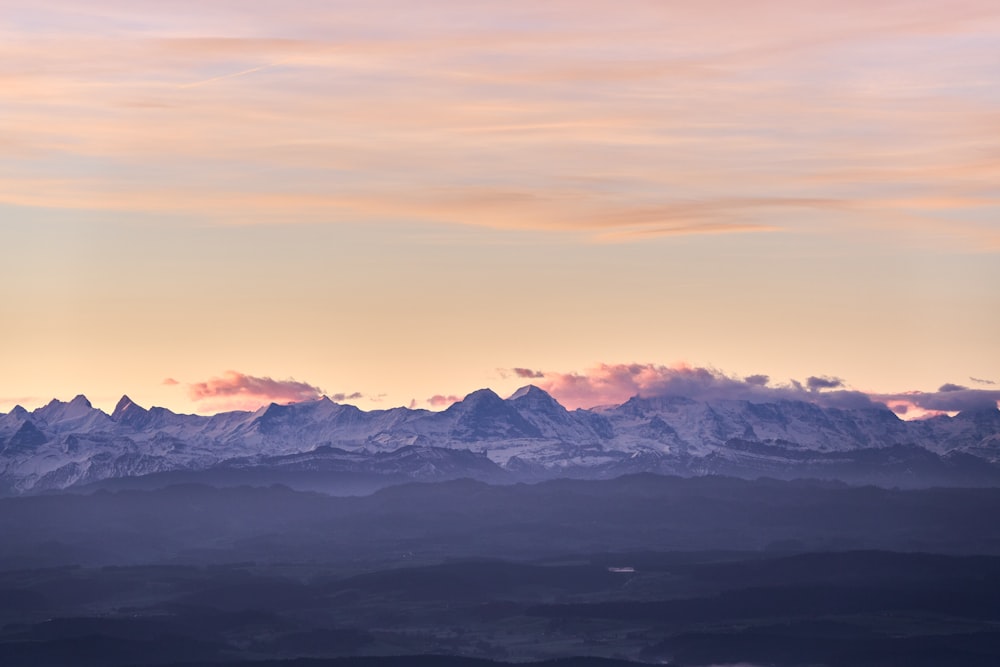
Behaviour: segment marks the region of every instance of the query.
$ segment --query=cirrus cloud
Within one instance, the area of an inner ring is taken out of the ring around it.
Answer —
[[[843,1],[786,2],[780,11],[760,11],[761,2],[723,3],[741,30],[718,40],[719,7],[702,3],[631,3],[625,12],[617,2],[485,3],[427,0],[416,14],[406,2],[354,3],[350,11],[321,3],[256,2],[249,15],[236,3],[216,3],[212,12],[195,11],[191,2],[8,0],[10,20],[0,27],[0,55],[4,63],[6,154],[0,164],[18,176],[28,155],[43,178],[0,176],[0,200],[19,206],[129,212],[237,224],[398,220],[554,231],[606,242],[641,242],[652,237],[808,230],[829,217],[939,243],[946,237],[959,247],[996,252],[1000,246],[995,226],[979,223],[998,209],[993,192],[973,185],[996,181],[995,99],[980,92],[994,75],[998,11],[993,0],[868,3],[863,11],[845,11]],[[115,169],[79,169],[81,159],[129,165],[129,188]],[[294,188],[271,175],[287,170],[302,174]],[[214,187],[219,163],[227,165],[226,192]],[[331,192],[325,173],[351,173]],[[113,31],[94,33],[93,25],[114,25]]]

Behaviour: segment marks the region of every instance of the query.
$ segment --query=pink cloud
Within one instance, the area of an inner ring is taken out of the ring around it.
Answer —
[[[424,401],[433,407],[446,407],[461,400],[460,397],[453,395],[447,395],[447,396],[438,394],[429,398]]]
[[[538,384],[568,408],[591,407],[598,405],[619,404],[636,395],[645,396],[669,394],[700,395],[710,386],[738,385],[748,387],[746,383],[723,375],[717,371],[680,364],[670,367],[661,365],[632,363],[634,364],[601,364],[590,369],[585,373],[545,373],[543,381]]]
[[[869,397],[863,393],[844,389],[843,381],[837,378],[811,376],[805,385],[794,380],[782,385],[771,385],[767,375],[751,375],[745,378],[730,376],[718,370],[681,363],[670,366],[634,363],[630,364],[601,364],[583,373],[544,373],[544,379],[538,384],[567,407],[572,408],[619,404],[634,396],[678,396],[701,400],[798,400],[820,403],[833,407],[865,407],[871,404]]]
[[[169,377],[165,378],[162,382],[163,385],[171,386],[178,385],[179,383],[176,379]]]
[[[928,410],[921,407],[914,402],[900,398],[888,398],[883,401],[886,406],[901,418],[909,421],[925,419],[937,416],[948,414],[946,411]]]
[[[275,380],[269,377],[252,376],[230,370],[224,373],[222,377],[213,377],[206,381],[188,384],[188,394],[193,401],[204,403],[206,407],[217,409],[246,409],[251,410],[272,402],[281,403],[290,403],[320,399],[324,392],[319,387],[292,379],[286,380]]]
[[[933,392],[868,393],[849,389],[843,379],[826,376],[810,376],[804,383],[794,380],[784,384],[771,384],[767,375],[751,375],[741,379],[714,369],[680,364],[672,365],[636,364],[601,364],[581,373],[564,373],[544,372],[544,377],[538,384],[569,409],[622,403],[633,397],[677,396],[700,400],[749,400],[759,402],[782,400],[795,400],[815,403],[823,406],[847,409],[872,407],[873,403],[882,403],[904,419],[919,419],[966,410],[991,409],[1000,404],[1000,390],[972,389],[948,382]]]

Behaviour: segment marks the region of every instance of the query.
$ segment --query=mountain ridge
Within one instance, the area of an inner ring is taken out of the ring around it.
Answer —
[[[67,403],[56,399],[30,412],[18,406],[0,417],[0,485],[13,493],[63,489],[118,478],[173,471],[274,465],[282,457],[312,458],[316,470],[364,471],[369,474],[432,480],[463,474],[520,480],[559,476],[604,477],[625,472],[799,476],[825,476],[859,482],[892,484],[893,465],[900,480],[963,484],[973,480],[978,484],[1000,484],[1000,410],[979,409],[954,416],[906,422],[882,404],[845,408],[783,398],[706,400],[682,396],[635,396],[618,406],[569,411],[543,389],[528,384],[504,399],[488,388],[474,391],[441,412],[402,407],[368,411],[324,397],[311,401],[263,406],[255,411],[230,411],[208,416],[175,413],[163,407],[142,408],[125,393],[109,416],[80,394]],[[389,473],[384,454],[407,450]],[[485,456],[491,465],[464,456],[465,451]]]

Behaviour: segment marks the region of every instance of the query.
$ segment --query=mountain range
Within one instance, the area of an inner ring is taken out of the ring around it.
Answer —
[[[503,483],[560,477],[605,478],[633,472],[785,478],[811,477],[888,486],[1000,486],[1000,410],[984,409],[906,422],[882,404],[849,409],[826,407],[802,400],[701,400],[684,396],[634,397],[621,405],[569,411],[544,390],[529,384],[505,399],[488,389],[477,390],[441,412],[406,408],[366,411],[325,398],[287,405],[271,404],[257,410],[225,412],[210,416],[178,414],[162,407],[143,408],[124,395],[110,415],[95,407],[82,394],[67,402],[55,400],[31,412],[19,406],[0,416],[0,494],[11,495],[91,486],[197,480],[221,483],[288,483],[293,486],[348,492],[410,480],[428,481],[465,477]]]

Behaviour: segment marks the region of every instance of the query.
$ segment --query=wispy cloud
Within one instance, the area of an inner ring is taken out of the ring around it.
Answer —
[[[189,88],[193,88],[225,80],[244,76],[265,70],[282,64],[278,62],[263,65],[246,69],[240,71],[213,77],[199,81],[178,85],[178,88],[184,89]]]
[[[998,139],[994,45],[1000,33],[1000,9],[986,0],[865,5],[822,0],[807,7],[794,3],[723,2],[686,6],[592,1],[578,3],[465,3],[431,0],[418,15],[402,1],[291,11],[287,2],[259,2],[251,15],[226,2],[192,13],[148,1],[77,4],[49,0],[37,3],[14,2],[0,37],[0,80],[5,110],[0,145],[15,147],[0,164],[3,200],[23,206],[169,212],[189,220],[242,224],[392,220],[554,231],[600,242],[621,243],[673,236],[879,228],[895,240],[1000,252],[1000,232],[982,221],[1000,213]],[[719,15],[740,27],[719,40]],[[12,181],[23,170],[25,156],[32,157],[32,180]]]

